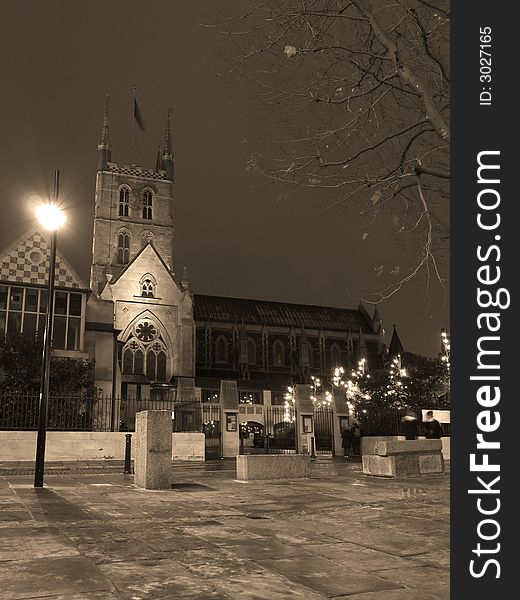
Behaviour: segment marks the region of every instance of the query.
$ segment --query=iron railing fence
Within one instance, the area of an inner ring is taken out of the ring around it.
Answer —
[[[203,432],[205,428],[204,421],[215,420],[216,412],[208,413],[208,408],[197,402],[177,403],[172,400],[146,400],[135,398],[124,398],[105,396],[86,397],[79,396],[49,396],[47,430],[66,431],[135,431],[135,416],[137,412],[145,410],[167,410],[172,412],[172,432]],[[0,430],[38,430],[39,394],[31,393],[0,393]]]
[[[112,403],[111,398],[103,397],[78,396],[50,396],[48,402],[48,422],[47,429],[67,431],[75,430],[80,431],[111,431],[111,425]],[[39,413],[39,394],[31,393],[0,393],[0,430],[37,430]]]

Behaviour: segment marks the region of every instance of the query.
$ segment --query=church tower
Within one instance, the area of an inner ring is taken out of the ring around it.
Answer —
[[[171,114],[169,110],[164,139],[159,149],[155,169],[148,169],[141,166],[121,164],[112,161],[109,124],[109,99],[107,95],[100,141],[98,145],[98,158],[96,184],[92,262],[90,286],[95,294],[100,295],[108,281],[119,274],[147,244],[151,243],[169,269],[173,270],[174,221],[173,216],[173,184],[174,164],[172,147]]]

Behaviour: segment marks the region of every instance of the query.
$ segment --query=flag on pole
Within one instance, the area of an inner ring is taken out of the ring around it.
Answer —
[[[134,96],[134,118],[141,131],[145,131],[145,127],[141,112],[136,98]]]

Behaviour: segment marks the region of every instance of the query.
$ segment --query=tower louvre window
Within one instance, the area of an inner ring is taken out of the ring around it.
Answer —
[[[117,256],[117,260],[119,264],[128,264],[130,260],[130,233],[125,230],[118,232],[118,241]]]
[[[153,195],[151,190],[145,190],[143,193],[143,211],[142,215],[143,219],[152,220],[152,215]]]
[[[119,191],[119,216],[129,216],[129,207],[130,189],[126,186],[122,186]]]

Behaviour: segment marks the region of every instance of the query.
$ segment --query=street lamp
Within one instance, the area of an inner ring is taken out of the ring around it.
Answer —
[[[57,204],[59,189],[59,171],[55,170],[53,202],[43,203],[37,208],[36,213],[41,225],[51,233],[51,241],[47,290],[48,294],[48,300],[44,333],[40,392],[39,405],[39,415],[36,454],[34,488],[43,487],[45,450],[47,423],[49,388],[52,328],[54,317],[54,289],[56,254],[57,236],[57,230],[65,221],[65,216]]]

